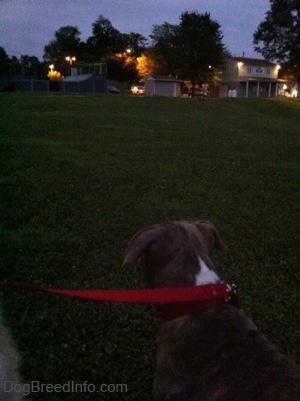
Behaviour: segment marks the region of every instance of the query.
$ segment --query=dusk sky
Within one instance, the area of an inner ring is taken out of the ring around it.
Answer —
[[[244,51],[245,56],[260,58],[261,56],[253,51],[253,34],[260,22],[264,20],[266,11],[270,8],[269,0],[0,0],[0,44],[9,56],[34,55],[42,59],[44,46],[48,44],[54,37],[54,33],[62,26],[70,25],[77,26],[81,34],[81,39],[85,40],[92,35],[92,23],[98,18],[100,14],[109,19],[114,27],[123,33],[136,32],[148,37],[152,30],[152,26],[167,22],[178,25],[181,13],[185,11],[196,11],[200,13],[209,12],[212,19],[219,23],[224,36],[223,43],[234,56],[242,56]]]

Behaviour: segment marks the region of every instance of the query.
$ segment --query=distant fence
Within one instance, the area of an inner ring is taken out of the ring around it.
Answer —
[[[30,75],[25,77],[20,75],[4,74],[0,74],[0,91],[15,91],[16,83],[18,81],[34,81],[38,80],[37,76],[34,76]]]
[[[103,93],[107,91],[107,80],[105,75],[92,74],[86,79],[79,75],[73,80],[52,81],[48,80],[42,80],[35,76],[15,76],[7,74],[0,74],[0,91],[34,92],[46,92],[50,91],[63,92],[98,92]]]
[[[19,79],[15,80],[15,91],[22,92],[28,91],[35,92],[51,91],[68,92],[73,92],[77,93],[82,92],[106,92],[107,86],[107,82],[106,77],[97,75],[95,75],[86,80],[82,81],[56,81],[42,80],[32,79],[28,80],[24,79]]]
[[[51,81],[45,80],[15,80],[15,91],[21,92],[24,91],[39,91],[37,92],[45,91],[49,91],[49,82]]]

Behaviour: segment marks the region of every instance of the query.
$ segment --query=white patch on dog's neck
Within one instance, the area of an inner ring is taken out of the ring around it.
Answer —
[[[197,274],[196,277],[196,281],[195,285],[200,285],[213,284],[220,281],[220,280],[216,273],[212,270],[208,268],[208,267],[203,260],[199,257],[200,270]]]

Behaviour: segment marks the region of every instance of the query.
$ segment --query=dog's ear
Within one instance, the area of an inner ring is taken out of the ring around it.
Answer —
[[[127,248],[125,252],[125,258],[124,256],[123,266],[130,264],[136,264],[138,261],[152,244],[155,242],[157,242],[160,236],[160,229],[156,226],[154,226],[140,231],[132,237]]]
[[[222,240],[215,226],[211,223],[207,221],[198,221],[194,223],[199,231],[200,231],[203,237],[208,252],[210,252],[214,248],[219,250],[224,251],[228,249],[224,242]]]

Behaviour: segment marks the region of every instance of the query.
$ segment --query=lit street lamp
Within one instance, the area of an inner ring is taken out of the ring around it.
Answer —
[[[76,57],[67,56],[65,59],[70,63],[71,66],[73,62],[76,61]]]

